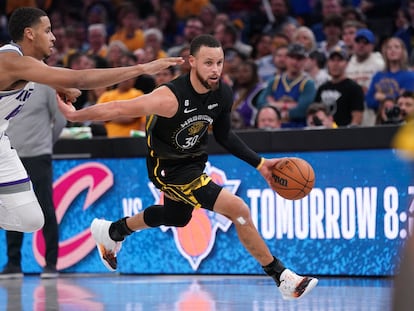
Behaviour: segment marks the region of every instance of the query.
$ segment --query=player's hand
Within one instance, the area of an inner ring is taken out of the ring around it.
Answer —
[[[79,89],[73,88],[60,88],[56,90],[58,91],[58,94],[63,98],[61,99],[65,99],[73,103],[76,102],[77,98],[81,95],[81,91]]]
[[[262,166],[258,169],[261,174],[270,186],[270,182],[272,177],[272,169],[276,163],[280,161],[282,159],[278,158],[274,158],[270,159],[265,159],[265,160]]]
[[[56,95],[58,107],[59,109],[65,117],[67,119],[71,121],[73,121],[71,118],[71,116],[76,110],[71,101],[63,94],[57,92]]]
[[[148,63],[138,65],[143,69],[143,74],[147,74],[152,75],[158,72],[171,66],[182,65],[180,64],[184,63],[184,59],[181,57],[168,57],[164,58],[161,58],[150,62]]]

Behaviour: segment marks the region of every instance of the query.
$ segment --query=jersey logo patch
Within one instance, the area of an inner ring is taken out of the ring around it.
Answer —
[[[193,108],[191,109],[185,108],[184,111],[184,113],[190,113],[197,110],[197,108]]]

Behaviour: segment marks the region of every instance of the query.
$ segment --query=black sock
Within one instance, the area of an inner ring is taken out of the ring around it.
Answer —
[[[275,257],[274,258],[274,259],[269,265],[265,266],[262,267],[266,273],[267,274],[271,277],[273,278],[277,285],[278,287],[280,284],[280,277],[283,271],[286,269],[282,262]]]
[[[110,225],[109,232],[110,237],[115,241],[123,241],[125,237],[135,232],[128,228],[127,224],[126,223],[126,219],[129,217],[125,217],[121,219],[115,222],[114,222]]]

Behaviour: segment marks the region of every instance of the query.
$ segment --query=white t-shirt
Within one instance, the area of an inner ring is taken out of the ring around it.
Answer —
[[[348,64],[346,69],[346,73],[347,77],[353,80],[359,84],[363,88],[364,92],[366,92],[371,82],[373,75],[379,71],[384,70],[385,66],[384,60],[382,56],[379,52],[373,52],[367,59],[362,62],[358,62],[355,55],[352,56]]]

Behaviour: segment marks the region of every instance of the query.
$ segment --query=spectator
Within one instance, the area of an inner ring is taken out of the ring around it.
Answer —
[[[160,58],[167,57],[167,53],[162,49],[163,43],[163,35],[159,29],[155,28],[150,28],[144,31],[145,44],[145,48],[147,47],[151,47],[154,54],[154,59],[158,59]]]
[[[246,127],[252,127],[254,126],[256,111],[257,113],[257,98],[261,91],[264,87],[264,85],[259,79],[257,71],[257,66],[254,61],[249,59],[242,62],[238,67],[235,83],[233,102],[232,110],[237,110],[242,117]]]
[[[210,3],[208,3],[202,7],[199,16],[203,24],[204,28],[204,33],[209,33],[209,34],[213,33],[215,27],[215,23],[217,15],[217,10],[214,4]]]
[[[180,20],[184,20],[192,16],[199,16],[202,10],[206,5],[210,3],[210,1],[208,0],[194,0],[190,1],[186,0],[174,0],[174,9],[175,13]]]
[[[337,124],[334,122],[333,117],[330,113],[328,106],[322,103],[317,103],[315,102],[310,105],[307,110],[306,115],[306,122],[307,128],[324,128],[328,129],[333,128],[338,128]]]
[[[326,40],[319,42],[318,50],[324,53],[327,58],[330,53],[330,51],[338,46],[345,49],[345,43],[341,40],[342,30],[342,20],[341,16],[337,15],[331,15],[324,18],[323,23],[323,31],[325,35]]]
[[[88,26],[88,38],[89,48],[87,52],[88,54],[92,55],[96,55],[100,57],[105,58],[107,54],[108,47],[106,43],[107,41],[107,33],[106,28],[104,24],[92,24]]]
[[[67,121],[57,108],[55,90],[48,86],[37,83],[34,91],[23,109],[11,120],[7,133],[12,145],[16,150],[32,182],[33,188],[44,215],[45,223],[42,229],[45,245],[45,265],[41,274],[41,278],[51,278],[58,277],[56,267],[58,255],[59,234],[52,194],[52,160],[53,144],[58,138]],[[1,274],[0,279],[22,277],[21,259],[21,250],[24,236],[24,232],[6,231],[7,251],[8,262]]]
[[[364,28],[357,31],[355,35],[354,54],[350,59],[346,69],[346,76],[358,83],[362,88],[365,94],[366,94],[371,83],[372,78],[376,73],[384,70],[385,64],[383,57],[379,52],[374,52],[375,40],[375,35],[369,30]],[[375,124],[375,114],[374,110],[368,108],[365,103],[365,107],[362,125],[371,126]]]
[[[315,88],[318,89],[321,85],[330,80],[330,76],[325,68],[326,64],[326,58],[324,54],[320,52],[315,50],[309,54],[309,56],[305,63],[305,68],[304,66],[305,71],[313,80],[315,84]]]
[[[189,61],[190,51],[190,47],[188,46],[184,46],[179,52],[178,56],[182,57],[184,61],[179,67],[179,72],[180,74],[189,73],[191,69],[191,67]]]
[[[228,48],[224,50],[224,61],[222,75],[222,81],[224,82],[228,85],[233,88],[237,79],[238,71],[240,65],[246,58],[244,55],[237,50],[233,48]]]
[[[109,42],[110,43],[114,41],[121,41],[126,46],[128,50],[132,52],[139,48],[143,48],[145,43],[144,33],[142,29],[140,29],[140,23],[139,14],[135,6],[129,3],[126,3],[120,6],[117,16],[117,28],[114,34],[110,37]]]
[[[351,57],[354,53],[355,37],[358,30],[363,27],[360,23],[354,20],[351,20],[344,22],[343,26],[342,35],[342,39],[347,49],[348,55]]]
[[[145,131],[145,117],[134,118],[130,117],[122,117],[109,121],[104,122],[108,137],[126,137],[131,135],[131,131]],[[115,89],[106,91],[98,98],[97,104],[105,103],[106,102],[116,100],[124,100],[134,98],[140,96],[144,94],[141,90],[134,88],[135,78],[118,83]],[[121,66],[130,66],[134,65],[136,61],[132,54],[125,54],[121,59]]]
[[[171,47],[167,50],[167,54],[170,56],[178,56],[179,53],[183,47],[188,46],[189,46],[190,42],[197,36],[202,34],[203,32],[203,24],[199,17],[193,16],[188,18],[185,22],[185,26],[183,30],[183,35],[182,42]]]
[[[269,0],[269,7],[265,6],[262,10],[255,10],[255,13],[252,14],[249,21],[250,28],[249,39],[253,39],[256,34],[261,33],[268,33],[272,35],[282,32],[284,24],[291,22],[297,24],[297,22],[295,18],[289,15],[289,0]]]
[[[342,14],[343,6],[342,8],[341,0],[321,0],[321,4],[322,20],[326,18],[328,16],[334,15],[341,16]],[[315,36],[315,38],[317,42],[321,42],[325,40],[326,39],[324,31],[324,27],[323,22],[319,22],[315,24],[311,27],[311,28]]]
[[[400,110],[400,115],[402,120],[406,122],[414,116],[414,92],[410,91],[404,91],[399,97],[397,101],[397,104]]]
[[[346,50],[340,47],[338,47],[330,52],[327,63],[329,73],[332,79],[319,87],[314,101],[324,103],[329,109],[330,114],[333,115],[334,121],[340,126],[352,126],[361,125],[364,108],[364,94],[362,88],[354,81],[346,77],[345,71],[346,69],[348,56]]]
[[[402,33],[403,31],[407,30],[410,26],[410,19],[411,21],[410,15],[406,9],[404,8],[400,8],[395,12],[394,21],[394,27],[395,31],[393,32],[395,35],[400,32]]]
[[[404,43],[407,50],[410,65],[414,65],[414,60],[413,45],[412,38],[414,35],[414,0],[408,0],[408,12],[411,21],[408,27],[402,29],[396,32],[395,36],[401,39]]]
[[[246,57],[250,56],[253,48],[249,45],[244,43],[240,40],[240,31],[237,26],[230,22],[226,23],[221,23],[216,25],[213,34],[216,39],[219,40],[223,47],[223,49],[233,48],[238,50],[242,54]]]
[[[162,48],[166,49],[174,45],[176,36],[178,29],[178,24],[176,15],[171,4],[167,2],[163,1],[160,5],[159,11],[157,13],[159,25],[158,26],[164,37],[165,46]]]
[[[308,54],[317,49],[317,45],[316,42],[315,37],[311,29],[305,26],[300,26],[302,27],[297,28],[292,37],[292,43],[296,43],[300,44],[305,47],[306,50]]]
[[[68,68],[75,70],[91,69],[96,67],[96,65],[92,57],[83,52],[78,52],[71,54],[68,58]],[[82,108],[87,101],[88,99],[88,90],[82,90],[80,96],[79,96],[74,104],[74,106],[78,109]],[[74,125],[75,124],[69,123],[70,124]]]
[[[122,56],[129,52],[127,47],[126,46],[122,41],[116,40],[109,43],[107,51],[106,60],[108,64],[109,67],[120,67],[120,60]]]
[[[156,86],[159,86],[172,80],[176,77],[176,72],[175,67],[171,66],[167,68],[162,70],[155,74],[155,78]]]
[[[408,58],[407,51],[403,42],[401,39],[395,37],[391,37],[384,42],[381,50],[385,63],[385,67],[384,71],[377,72],[373,77],[366,95],[366,101],[368,108],[374,109],[376,111],[378,109],[380,102],[386,98],[390,98],[396,100],[403,90],[414,91],[414,73],[408,69]]]
[[[304,66],[306,61],[307,55],[305,48],[301,45],[297,44],[291,44],[288,48],[286,63],[286,70],[283,74],[278,74],[267,82],[267,86],[261,93],[258,100],[258,106],[259,108],[267,104],[273,105],[281,111],[283,123],[283,127],[297,127],[304,126],[306,122],[305,114],[307,108],[314,99],[316,91],[314,83],[304,71]]]
[[[272,36],[268,34],[262,33],[264,34],[259,34],[256,38],[255,42],[253,44],[253,49],[251,53],[251,57],[259,62],[261,58],[271,55],[272,55],[273,50],[272,41]]]
[[[262,107],[261,107],[258,112],[256,116],[255,123],[255,128],[260,129],[267,130],[280,129],[282,126],[282,119],[280,111],[274,106],[270,105],[266,105]]]
[[[286,69],[286,62],[288,46],[287,45],[283,45],[276,48],[272,54],[261,58],[255,61],[258,67],[258,74],[261,81],[266,82],[277,74],[283,73]]]
[[[391,124],[399,124],[404,121],[403,120],[401,116],[401,111],[398,105],[394,99],[392,98],[385,98],[385,99],[381,101],[377,112],[375,123],[376,125]]]

